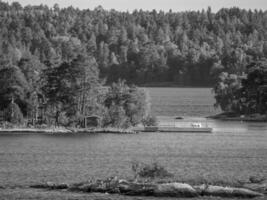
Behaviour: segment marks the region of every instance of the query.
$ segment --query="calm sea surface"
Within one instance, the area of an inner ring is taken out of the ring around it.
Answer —
[[[200,116],[204,117],[215,114],[220,112],[220,110],[214,108],[215,100],[213,96],[211,88],[147,88],[147,90],[151,96],[152,110],[155,115],[160,116],[187,116],[200,117]]]
[[[132,177],[131,163],[136,161],[143,162],[150,162],[157,161],[175,175],[177,180],[191,180],[189,179],[231,181],[239,179],[246,180],[250,175],[267,176],[267,123],[251,123],[208,121],[208,124],[214,128],[214,134],[198,133],[146,133],[134,135],[101,134],[93,135],[66,135],[0,134],[0,186],[21,186],[48,181],[59,182],[77,182],[85,180],[91,177],[100,178],[105,178],[109,176]],[[194,121],[217,112],[213,107],[214,102],[210,89],[170,88],[149,88],[154,114],[162,116],[162,120],[173,120],[173,116],[183,116]],[[0,189],[0,194],[5,191]]]

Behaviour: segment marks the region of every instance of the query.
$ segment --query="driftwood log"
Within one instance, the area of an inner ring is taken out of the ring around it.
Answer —
[[[256,191],[262,193],[267,194],[267,182],[263,183],[248,183],[244,184],[244,185],[243,187],[250,190]]]
[[[260,196],[264,196],[262,194],[248,189],[242,188],[226,187],[218,186],[206,185],[202,185],[200,186],[194,186],[194,188],[198,193],[199,194],[203,196],[212,196],[223,197],[227,197],[234,198],[232,197],[243,198],[252,198]]]
[[[60,190],[64,189],[69,191],[86,192],[112,193],[134,196],[144,196],[167,197],[188,197],[207,196],[228,197],[232,198],[236,197],[241,198],[251,198],[263,196],[263,194],[258,192],[243,188],[237,188],[216,186],[208,185],[192,186],[188,184],[175,182],[171,183],[163,183],[159,184],[155,183],[140,183],[114,178],[110,178],[105,180],[98,180],[72,184],[60,183],[62,184],[57,184],[49,182],[44,184],[32,185],[31,188],[38,188],[56,190]]]

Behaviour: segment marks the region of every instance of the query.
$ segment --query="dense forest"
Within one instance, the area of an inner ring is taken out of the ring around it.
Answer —
[[[104,99],[99,97],[99,86],[125,79],[128,84],[144,85],[155,84],[161,84],[185,86],[214,86],[215,90],[217,103],[225,110],[229,110],[229,105],[224,105],[225,90],[220,83],[231,78],[235,75],[237,80],[248,73],[248,67],[252,62],[256,62],[267,58],[267,11],[255,10],[243,10],[238,8],[222,9],[215,14],[210,9],[199,11],[176,12],[150,11],[136,10],[132,12],[120,12],[113,10],[106,11],[100,6],[92,10],[86,9],[82,10],[71,7],[61,8],[56,4],[51,8],[44,5],[23,7],[17,2],[10,4],[0,1],[0,106],[0,110],[21,110],[21,115],[25,116],[39,115],[40,100],[46,106],[45,110],[53,113],[53,117],[57,123],[60,119],[69,123],[72,115],[77,117],[77,110],[81,114],[89,113],[94,114],[104,112],[112,112],[99,107],[104,104],[106,108],[112,108],[115,113],[124,112],[125,116],[129,112],[124,95],[120,104],[116,99],[111,105]],[[123,90],[127,94],[128,102],[135,102],[134,106],[138,105],[133,94],[138,91],[132,87],[128,87],[124,82],[120,82],[116,85],[117,91]],[[118,106],[114,111],[113,107],[117,102]],[[231,97],[231,92],[226,94]],[[237,84],[241,87],[241,81]]]
[[[92,10],[81,10],[71,7],[60,9],[56,3],[52,9],[44,5],[23,7],[18,3],[9,4],[0,2],[0,47],[1,63],[5,58],[10,57],[14,65],[26,65],[30,63],[38,70],[44,68],[47,62],[68,62],[74,59],[82,51],[91,57],[91,62],[95,63],[100,71],[100,76],[110,83],[121,78],[130,83],[143,84],[147,83],[170,82],[180,85],[191,86],[210,86],[215,82],[211,74],[219,67],[221,71],[237,74],[242,74],[247,64],[252,59],[263,57],[267,57],[267,12],[260,11],[242,10],[238,8],[226,9],[221,9],[217,13],[213,13],[210,8],[201,11],[179,12],[164,12],[150,11],[119,12],[114,10],[106,11],[100,6]]]

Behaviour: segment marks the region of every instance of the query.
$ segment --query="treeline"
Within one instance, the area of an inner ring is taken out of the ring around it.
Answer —
[[[218,77],[217,82],[214,87],[215,96],[216,102],[215,106],[219,107],[224,111],[228,112],[228,116],[234,116],[247,115],[258,114],[265,115],[264,120],[267,120],[267,59],[262,59],[260,60],[256,60],[250,63],[246,67],[246,74],[241,75],[226,73],[228,72],[221,72]]]
[[[99,73],[99,65],[93,49],[88,49],[88,43],[71,34],[73,27],[69,27],[65,30],[65,25],[53,24],[49,22],[65,23],[74,25],[74,18],[77,23],[80,19],[73,17],[80,12],[71,8],[66,10],[61,10],[57,15],[55,10],[44,7],[28,7],[22,8],[18,3],[14,3],[10,6],[6,3],[0,2],[0,115],[0,126],[11,127],[19,125],[22,126],[54,126],[81,127],[95,126],[108,127],[126,128],[137,125],[142,122],[146,123],[154,118],[150,116],[150,104],[148,96],[145,90],[140,89],[133,85],[127,85],[124,81],[118,80],[109,87],[104,87],[105,80],[101,79]],[[59,35],[55,27],[59,28],[61,26],[63,32]],[[63,15],[69,19],[62,19]],[[49,26],[52,29],[46,30]]]
[[[134,125],[147,115],[145,99],[146,94],[134,87],[130,87],[121,81],[103,97],[100,91],[103,85],[116,82],[120,79],[124,79],[130,84],[153,84],[168,83],[183,86],[211,86],[215,84],[215,90],[218,106],[220,102],[220,89],[216,88],[223,73],[239,77],[247,73],[246,65],[267,58],[267,11],[255,10],[242,10],[238,8],[222,9],[215,14],[209,9],[201,11],[179,12],[146,11],[120,12],[113,10],[107,11],[100,6],[92,10],[81,10],[70,7],[61,9],[56,3],[52,9],[44,5],[22,7],[18,2],[10,4],[0,1],[0,111],[7,112],[4,116],[10,121],[15,116],[17,118],[38,119],[41,115],[57,124],[76,124],[89,115],[99,115],[105,124],[118,124],[122,126]],[[117,119],[113,118],[112,115],[117,115]]]
[[[126,79],[128,83],[145,84],[149,83],[170,82],[178,85],[193,86],[211,86],[215,80],[211,74],[216,67],[221,66],[223,71],[240,75],[251,59],[267,56],[267,12],[259,10],[242,10],[238,8],[226,9],[221,9],[217,13],[213,13],[210,8],[201,11],[179,12],[164,12],[150,11],[119,12],[114,10],[106,11],[100,6],[92,10],[81,10],[71,7],[60,9],[56,3],[52,9],[44,5],[38,6],[29,6],[23,7],[18,3],[8,4],[0,1],[0,55],[5,58],[10,57],[13,64],[17,65],[22,60],[29,62],[38,70],[42,69],[47,61],[51,62],[57,58],[59,63],[72,60],[82,51],[91,56],[100,71],[100,77],[105,78],[110,83],[119,79]]]

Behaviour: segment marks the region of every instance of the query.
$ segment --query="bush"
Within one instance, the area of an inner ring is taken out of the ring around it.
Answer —
[[[70,119],[67,117],[66,112],[60,112],[58,119],[59,126],[60,125],[67,126],[68,123],[70,123]]]
[[[5,113],[5,121],[7,121],[13,124],[20,125],[24,123],[24,118],[22,113],[19,107],[16,103],[13,102],[9,104],[4,113]]]
[[[114,105],[112,105],[109,109],[104,116],[103,121],[104,126],[108,126],[118,128],[126,128],[130,126],[126,116],[125,111],[122,106]]]
[[[142,178],[162,178],[173,177],[173,174],[167,171],[164,167],[160,165],[156,162],[150,164],[135,162],[133,162],[132,165],[132,169],[135,175],[135,178],[141,177]]]
[[[154,116],[149,116],[151,115],[148,116],[142,120],[142,124],[145,126],[157,126],[158,125],[158,121],[156,117]]]
[[[250,176],[249,179],[250,183],[259,184],[266,180],[266,178],[261,176]]]

